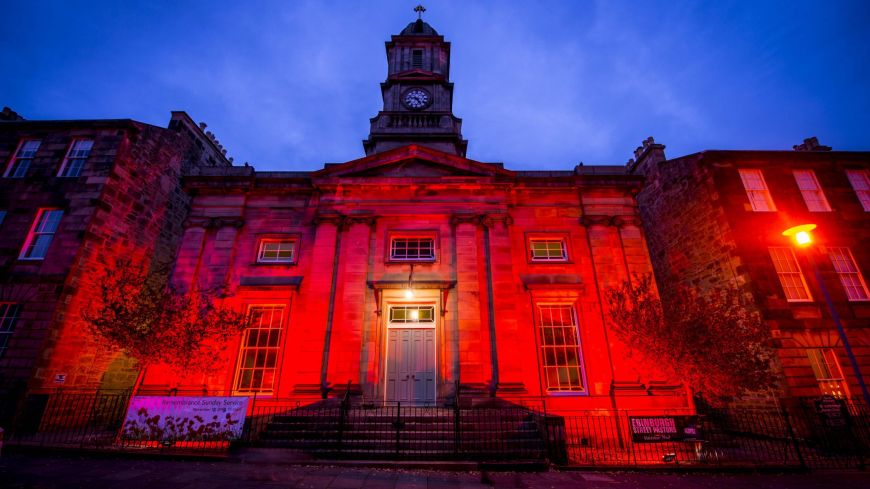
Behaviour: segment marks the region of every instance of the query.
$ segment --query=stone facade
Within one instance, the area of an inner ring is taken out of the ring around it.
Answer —
[[[185,179],[185,187],[194,197],[176,262],[175,281],[226,289],[230,301],[247,310],[268,306],[281,308],[281,333],[275,379],[260,394],[284,398],[314,399],[347,389],[370,400],[392,400],[387,387],[391,308],[422,304],[434,306],[434,403],[452,402],[458,388],[508,397],[556,394],[549,402],[552,408],[685,408],[685,392],[651,372],[638,372],[608,329],[601,297],[604,290],[634,273],[650,273],[651,267],[634,199],[642,179],[625,174],[624,167],[578,168],[574,171],[527,172],[506,170],[499,164],[479,162],[412,144],[313,172],[259,172],[237,167],[205,171]],[[572,392],[556,392],[544,377],[540,309],[541,304],[560,304],[574,312],[580,339],[582,386]],[[149,369],[142,389],[155,391],[171,387],[225,394],[245,393],[240,384],[244,337],[229,347],[224,369],[207,376],[182,377],[166,369]],[[402,260],[391,256],[391,245],[397,237],[432,238],[434,253],[430,260]],[[264,242],[273,239],[291,240],[297,255],[288,263],[265,263],[258,258]],[[567,258],[543,263],[530,258],[530,241],[543,237],[564,243]],[[412,288],[413,298],[404,296]]]
[[[818,246],[808,252],[818,265],[825,285],[842,320],[863,375],[870,374],[870,301],[857,299],[849,300],[828,255],[828,247],[849,248],[860,274],[870,270],[870,215],[863,207],[846,174],[850,170],[867,171],[870,166],[870,153],[831,151],[812,138],[792,151],[707,151],[669,160],[665,158],[664,147],[649,138],[636,152],[637,161],[629,161],[629,170],[647,177],[646,185],[637,197],[660,290],[679,282],[700,289],[735,287],[745,290],[770,327],[784,378],[782,393],[791,396],[817,396],[826,389],[818,380],[811,365],[811,351],[829,350],[836,359],[846,385],[844,394],[862,395],[854,373],[812,270],[808,254],[797,251],[795,257],[809,291],[809,301],[787,300],[771,256],[770,247],[793,247],[782,231],[798,224],[813,223],[818,225],[815,235]],[[776,210],[765,212],[754,211],[739,173],[740,169],[760,170]],[[812,170],[831,210],[810,212],[794,175],[794,170]]]

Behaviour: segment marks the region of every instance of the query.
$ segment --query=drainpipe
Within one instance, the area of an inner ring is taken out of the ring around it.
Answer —
[[[490,339],[491,369],[492,367],[491,383],[489,387],[491,397],[495,397],[499,382],[499,378],[498,359],[496,341],[496,328],[494,312],[494,293],[493,286],[492,261],[490,246],[490,240],[489,227],[488,223],[483,221],[484,244],[487,284],[488,308],[488,319]]]

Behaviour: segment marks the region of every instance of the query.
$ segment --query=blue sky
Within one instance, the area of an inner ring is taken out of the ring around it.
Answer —
[[[623,164],[643,138],[653,135],[671,158],[707,149],[788,149],[810,135],[839,150],[870,150],[870,2],[736,1],[693,2],[585,1],[515,1],[429,0],[424,18],[452,43],[451,79],[455,84],[454,113],[463,119],[463,134],[469,141],[468,157],[484,161],[501,161],[513,169],[570,169],[576,164]],[[379,85],[387,73],[383,42],[415,18],[413,1],[180,1],[105,2],[0,0],[0,105],[8,105],[30,119],[130,118],[165,127],[171,110],[186,110],[195,121],[205,121],[239,165],[246,160],[261,170],[307,170],[360,157],[369,119],[381,108]]]

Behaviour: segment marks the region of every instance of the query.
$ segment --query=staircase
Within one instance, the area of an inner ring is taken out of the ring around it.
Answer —
[[[474,408],[409,407],[395,405],[376,407],[351,406],[339,407],[303,407],[274,416],[259,435],[259,445],[297,449],[319,458],[414,460],[460,460],[493,461],[544,460],[547,452],[540,425],[540,415],[520,407]]]

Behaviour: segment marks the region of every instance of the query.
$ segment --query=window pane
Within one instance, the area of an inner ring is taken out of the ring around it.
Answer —
[[[864,211],[870,211],[870,177],[867,170],[847,170],[846,173],[849,180],[862,206]]]
[[[8,348],[11,338],[14,332],[20,307],[18,304],[7,302],[0,302],[0,357],[2,359]]]
[[[580,347],[577,331],[577,323],[572,305],[538,305],[538,310],[540,323],[541,353],[542,362],[548,391],[572,391],[576,392],[585,391],[582,382],[582,365]]]
[[[235,391],[240,392],[259,392],[270,393],[274,388],[274,382],[277,366],[277,360],[280,349],[280,335],[282,327],[283,306],[256,306],[251,308],[249,315],[248,326],[244,333],[240,354]]]
[[[59,210],[43,209],[37,215],[31,230],[26,239],[20,255],[21,259],[41,259],[45,258],[47,251],[63,215],[63,211]]]
[[[751,204],[754,211],[775,211],[776,209],[765,182],[761,170],[755,169],[739,169],[738,171]]]
[[[530,239],[529,245],[532,261],[564,261],[567,257],[565,250],[565,243],[563,239]]]
[[[792,249],[788,247],[770,247],[769,249],[772,260],[782,286],[785,296],[788,301],[810,301],[811,299],[805,280],[793,253]]]
[[[390,259],[395,260],[431,260],[435,258],[434,253],[434,238],[392,238],[390,248]]]
[[[829,247],[828,250],[829,257],[847,296],[848,300],[853,301],[863,301],[870,300],[870,293],[849,249],[845,247]]]
[[[292,263],[295,259],[295,252],[296,240],[263,240],[260,244],[257,261],[261,262]]]

